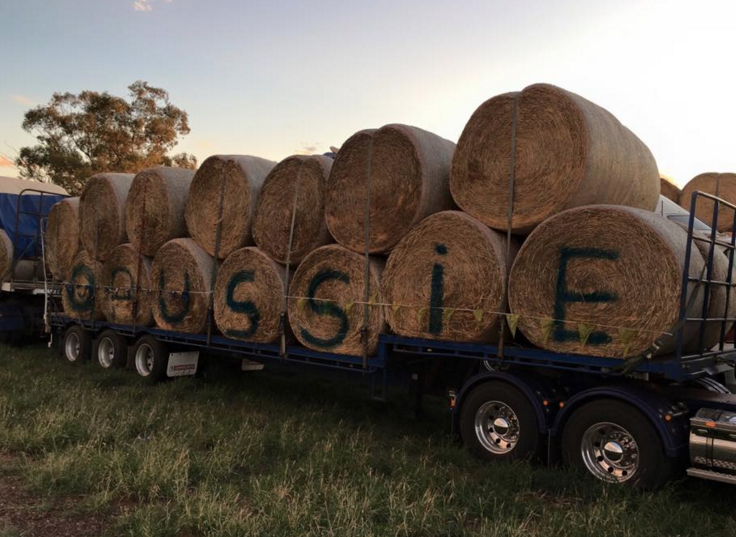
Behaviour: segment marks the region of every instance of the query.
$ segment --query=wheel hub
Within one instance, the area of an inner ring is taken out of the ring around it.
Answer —
[[[584,434],[581,443],[581,454],[586,468],[596,477],[604,481],[620,483],[626,481],[636,474],[639,464],[640,456],[638,447],[632,435],[625,429],[619,425],[612,423],[606,422],[592,425]]]
[[[65,353],[68,360],[73,362],[78,360],[80,356],[81,350],[81,344],[80,339],[78,335],[74,333],[71,333],[66,336],[65,347]]]
[[[483,404],[476,413],[475,422],[475,429],[478,439],[483,447],[494,454],[506,454],[513,450],[518,443],[520,432],[518,417],[511,407],[501,401],[490,401]]]

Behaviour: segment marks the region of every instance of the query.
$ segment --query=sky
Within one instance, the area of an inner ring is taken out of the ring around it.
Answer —
[[[732,0],[484,0],[255,1],[251,0],[0,0],[0,175],[18,175],[10,162],[21,147],[34,144],[34,137],[21,129],[24,112],[49,100],[53,92],[96,90],[124,96],[130,83],[142,79],[169,92],[171,101],[188,112],[191,131],[175,150],[193,153],[201,163],[210,154],[252,154],[278,161],[294,153],[322,152],[341,144],[356,131],[392,123],[413,124],[456,142],[472,112],[488,98],[538,82],[552,83],[583,96],[609,110],[651,148],[660,170],[681,186],[704,171],[736,172],[736,113],[734,76],[736,3]]]

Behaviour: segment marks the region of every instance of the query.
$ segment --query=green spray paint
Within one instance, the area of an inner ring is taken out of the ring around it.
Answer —
[[[254,271],[243,270],[234,274],[227,284],[226,304],[233,312],[246,315],[249,319],[250,323],[250,328],[246,330],[226,330],[226,335],[236,338],[245,339],[252,337],[257,332],[260,321],[260,313],[255,304],[251,301],[239,301],[234,298],[235,291],[240,284],[254,281]]]
[[[95,303],[95,291],[96,279],[93,271],[88,267],[83,265],[79,265],[73,268],[70,280],[70,284],[67,285],[66,289],[68,301],[70,306],[75,312],[84,313],[93,311]],[[83,285],[83,291],[78,295],[76,292],[78,282],[83,279],[88,283]]]
[[[315,314],[323,316],[324,315],[334,317],[340,320],[340,327],[336,335],[332,338],[326,339],[314,336],[304,328],[300,329],[302,338],[312,344],[319,347],[326,348],[334,348],[343,342],[347,335],[349,328],[349,320],[344,310],[337,305],[331,302],[314,301],[316,293],[321,285],[326,282],[335,280],[345,283],[350,283],[350,279],[348,275],[340,271],[329,269],[323,269],[314,276],[308,288],[308,304],[310,308]]]
[[[174,325],[180,324],[186,317],[189,313],[191,309],[190,291],[191,287],[190,277],[187,271],[184,275],[184,289],[181,295],[181,304],[178,313],[173,313],[169,311],[165,295],[166,293],[165,277],[162,270],[159,280],[159,308],[161,316],[166,323]]]
[[[444,266],[439,263],[434,263],[432,271],[429,323],[429,332],[434,335],[439,335],[443,329],[443,309],[444,289]],[[449,253],[446,245],[439,243],[435,245],[436,253],[443,256]]]

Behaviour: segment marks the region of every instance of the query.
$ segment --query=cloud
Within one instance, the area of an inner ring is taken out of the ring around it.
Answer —
[[[6,157],[2,155],[0,155],[0,168],[11,168],[15,167],[14,163],[9,159]]]
[[[152,11],[153,7],[154,0],[133,0],[133,6],[134,10],[139,11]],[[164,0],[165,3],[172,3],[173,0]]]
[[[301,142],[301,147],[294,150],[295,154],[304,155],[309,155],[323,152],[319,149],[323,146],[321,142]]]
[[[22,95],[10,95],[11,99],[15,102],[22,105],[27,106],[33,106],[35,103],[32,99],[26,96]]]

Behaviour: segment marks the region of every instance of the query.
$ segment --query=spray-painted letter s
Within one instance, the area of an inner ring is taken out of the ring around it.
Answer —
[[[253,282],[255,278],[254,271],[243,270],[234,274],[228,283],[227,287],[226,304],[233,312],[246,315],[249,319],[250,323],[250,327],[246,330],[226,330],[226,335],[237,338],[244,339],[250,338],[257,332],[260,321],[260,313],[257,307],[253,302],[248,300],[244,301],[236,300],[234,295],[237,288],[241,283]]]
[[[320,286],[326,282],[334,280],[346,283],[350,283],[350,279],[348,275],[340,271],[329,269],[323,269],[314,276],[308,288],[308,304],[311,311],[318,315],[325,315],[337,318],[340,322],[340,327],[336,335],[328,339],[316,337],[304,328],[301,329],[301,334],[304,339],[314,345],[325,348],[334,348],[343,342],[349,330],[349,320],[343,309],[336,304],[329,302],[324,302],[315,300],[315,295]]]

